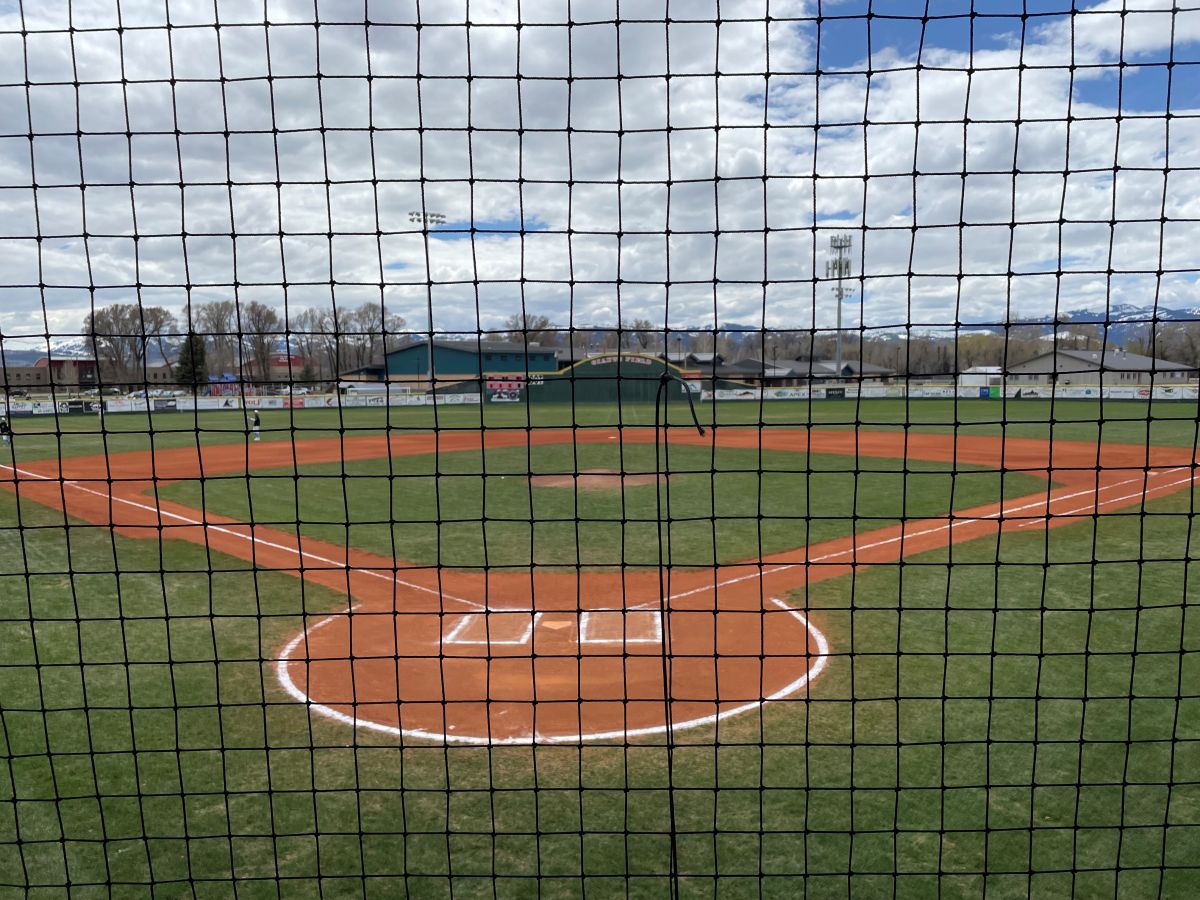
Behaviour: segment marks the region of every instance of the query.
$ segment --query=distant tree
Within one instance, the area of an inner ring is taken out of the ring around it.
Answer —
[[[162,307],[144,307],[137,303],[117,303],[94,309],[85,319],[82,330],[88,339],[94,355],[110,383],[134,383],[144,381],[148,343],[153,339],[161,342],[164,335],[170,333],[175,327],[175,317]]]
[[[629,345],[634,349],[644,351],[652,349],[652,345],[656,343],[657,332],[652,322],[647,319],[639,318],[630,323],[623,326],[629,337]]]
[[[299,311],[293,309],[289,311],[288,332],[289,341],[304,360],[307,366],[315,366],[316,377],[320,376],[320,370],[324,357],[325,338],[322,325],[326,311],[315,308],[307,308]]]
[[[273,308],[258,301],[251,301],[240,307],[241,338],[249,352],[254,365],[257,379],[263,381],[268,379],[271,355],[274,349],[274,345],[283,332],[279,317]]]
[[[556,344],[558,339],[557,327],[551,319],[544,315],[522,312],[508,317],[505,322],[506,340],[519,344],[538,344],[542,346],[552,346]]]
[[[407,323],[402,315],[387,312],[385,308],[385,313],[383,325],[383,340],[382,349],[384,354],[390,351],[406,345],[410,342],[410,336],[406,333]]]
[[[193,320],[198,331],[205,336],[211,351],[208,355],[207,362],[215,372],[231,371],[236,368],[237,358],[235,352],[238,343],[237,306],[233,300],[218,300],[197,305],[192,308]]]
[[[174,369],[174,376],[177,383],[182,385],[195,386],[207,383],[208,374],[206,360],[206,348],[204,338],[194,331],[189,331],[180,351],[179,358]]]
[[[177,331],[178,324],[174,315],[162,307],[141,307],[141,316],[147,344],[153,340],[158,350],[158,354],[162,364],[168,364],[168,354],[164,342],[164,338]]]
[[[317,371],[310,360],[306,360],[302,369],[299,375],[299,381],[303,387],[313,387],[317,381],[319,376]]]
[[[1200,322],[1192,321],[1164,323],[1156,334],[1154,355],[1159,358],[1181,363],[1195,367],[1200,365]]]

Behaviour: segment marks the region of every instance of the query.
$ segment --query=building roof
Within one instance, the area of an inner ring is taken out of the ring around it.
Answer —
[[[386,371],[386,364],[383,362],[373,362],[351,369],[342,371],[341,375],[366,374],[381,374]]]
[[[1103,350],[1073,350],[1060,348],[1039,355],[1029,360],[1009,367],[1010,371],[1019,372],[1034,363],[1051,356],[1055,357],[1054,372],[1085,372],[1101,370],[1131,372],[1176,371],[1193,371],[1196,367],[1110,348]]]
[[[35,367],[43,368],[46,367],[61,367],[69,364],[73,364],[82,367],[96,366],[97,362],[93,357],[41,357],[34,364]]]
[[[389,355],[432,343],[434,347],[472,352],[511,354],[556,354],[556,348],[516,342],[466,339],[462,340],[453,340],[435,339],[431,342],[427,339],[419,339],[403,347],[399,347],[389,351]]]
[[[574,362],[583,360],[595,354],[587,348],[575,347],[562,347],[553,349],[557,359],[565,361]]]
[[[792,366],[785,364],[775,364],[752,357],[748,357],[729,364],[719,365],[714,368],[714,373],[718,376],[727,376],[735,378],[739,376],[750,376],[766,378],[785,378],[797,375]]]
[[[809,374],[821,377],[844,377],[848,368],[850,377],[863,376],[889,376],[895,374],[895,370],[856,360],[843,360],[840,371],[836,360],[825,360],[801,361],[792,368],[798,374]]]
[[[809,360],[776,362],[765,362],[755,357],[749,357],[730,364],[716,366],[714,372],[719,377],[791,378],[815,377],[820,378],[889,376],[896,374],[894,370],[855,360],[843,360],[840,371],[835,360]]]

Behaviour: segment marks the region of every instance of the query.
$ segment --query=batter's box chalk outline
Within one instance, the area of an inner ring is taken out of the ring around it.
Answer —
[[[459,621],[443,637],[443,644],[471,646],[520,646],[528,644],[543,613],[530,610],[505,610],[503,611],[467,613],[459,615]]]
[[[580,613],[580,627],[579,644],[623,645],[628,644],[656,644],[662,642],[663,632],[661,612],[657,610],[605,610],[601,611],[584,611]]]

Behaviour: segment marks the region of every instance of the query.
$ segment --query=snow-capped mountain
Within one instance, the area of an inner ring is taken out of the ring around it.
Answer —
[[[6,338],[3,342],[3,363],[7,366],[33,365],[39,360],[48,356],[58,359],[71,359],[92,358],[94,354],[90,340],[82,336],[75,336],[68,338],[58,339],[50,338],[48,352],[45,338],[24,337]],[[165,361],[172,362],[176,359],[182,340],[176,337],[164,337],[160,342],[156,337],[148,341],[146,364],[152,366],[160,365]]]
[[[1155,324],[1195,322],[1200,323],[1200,307],[1188,308],[1173,308],[1151,305],[1115,304],[1103,309],[1077,309],[1059,312],[1056,316],[1051,313],[1044,317],[1024,317],[1009,324],[1038,329],[1041,334],[1048,336],[1068,330],[1063,326],[1078,325],[1096,326],[1101,336],[1120,347],[1133,341],[1146,339]],[[970,328],[1003,334],[1004,326],[996,323],[981,323],[974,326],[964,325],[959,334],[964,333]]]

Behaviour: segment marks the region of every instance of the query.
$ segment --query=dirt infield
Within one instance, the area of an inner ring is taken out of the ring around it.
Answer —
[[[270,442],[62,459],[0,467],[1,487],[85,521],[140,538],[186,540],[346,593],[350,609],[313,620],[281,648],[273,664],[283,690],[318,714],[355,726],[414,738],[475,743],[573,742],[626,737],[701,726],[785,697],[803,700],[807,686],[828,664],[831,652],[818,625],[780,598],[820,580],[1005,530],[1053,526],[1142,503],[1192,485],[1197,473],[1186,449],[909,433],[899,432],[720,429],[705,436],[673,428],[667,439],[680,443],[985,465],[1048,477],[1046,491],[957,513],[947,519],[915,520],[746,562],[696,570],[668,570],[663,593],[657,571],[464,571],[422,567],[155,499],[155,484],[175,479],[434,451],[435,436],[430,433]],[[450,432],[436,436],[438,452],[568,442],[653,441],[652,429]]]
[[[589,469],[574,473],[564,473],[533,475],[527,479],[533,487],[562,488],[577,488],[581,490],[619,490],[623,487],[634,487],[666,482],[666,476],[662,474],[644,473],[623,473],[614,469]]]

